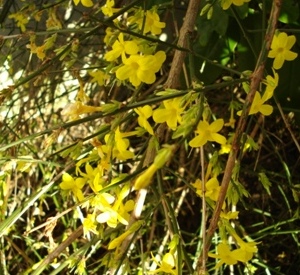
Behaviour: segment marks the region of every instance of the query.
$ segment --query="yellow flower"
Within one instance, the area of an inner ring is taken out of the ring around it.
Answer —
[[[153,177],[156,172],[159,168],[154,164],[153,164],[149,166],[146,171],[141,174],[137,179],[134,184],[134,189],[137,190],[143,189],[147,187],[150,184]]]
[[[172,274],[177,275],[176,265],[175,263],[175,259],[174,255],[170,253],[166,253],[163,257],[161,263],[158,263],[154,256],[152,255],[153,260],[154,260],[159,267],[158,269],[152,271],[148,271],[148,274],[156,274],[162,272],[166,273],[167,274]]]
[[[37,57],[41,60],[43,60],[44,59],[46,55],[45,50],[46,50],[45,45],[45,44],[40,46],[36,46],[36,44],[32,42],[31,44],[30,42],[30,45],[25,46],[30,49],[31,53],[33,53],[37,54]]]
[[[240,247],[240,248],[235,250],[234,249],[235,257],[237,260],[245,263],[252,259],[254,253],[256,253],[258,249],[257,248],[257,243],[255,242],[245,242],[239,237],[234,229],[231,225],[229,221],[230,220],[224,220],[222,221],[226,228],[226,229],[235,240]]]
[[[217,119],[217,120],[213,122],[210,124],[206,121],[201,121],[198,123],[197,130],[195,131],[198,135],[189,142],[190,147],[199,147],[205,145],[208,141],[212,141],[216,142],[220,144],[225,144],[227,139],[223,136],[217,133],[221,130],[224,124],[224,120],[222,119]]]
[[[144,26],[143,33],[144,34],[145,34],[149,32],[154,35],[157,35],[161,33],[166,24],[164,22],[160,22],[160,20],[159,16],[156,11],[153,11],[147,10],[145,15],[143,16],[138,19],[137,22],[138,26],[141,31]],[[147,18],[145,19],[144,20],[144,16]]]
[[[229,246],[228,245],[224,243],[220,243],[217,247],[217,250],[218,254],[208,253],[208,256],[214,258],[220,259],[220,260],[215,267],[215,269],[218,269],[221,265],[225,264],[229,265],[233,265],[237,264],[239,256],[239,252],[237,250],[231,251]]]
[[[158,51],[155,55],[144,55],[146,56],[138,55],[132,55],[128,58],[122,57],[122,62],[123,60],[124,65],[117,69],[116,73],[116,77],[120,80],[124,80],[128,79],[135,87],[139,86],[143,82],[149,84],[154,83],[156,78],[155,73],[158,72],[166,58],[166,54],[162,51]]]
[[[103,174],[103,168],[100,166],[98,166],[93,169],[93,167],[87,162],[85,166],[85,168],[86,174],[82,172],[78,169],[79,174],[84,178],[86,179],[86,181],[89,185],[93,191],[95,193],[99,192],[103,187],[104,182],[105,184],[105,180],[102,178]]]
[[[107,207],[101,210],[103,211],[103,212],[97,216],[96,220],[100,223],[107,223],[108,226],[112,228],[116,228],[116,227],[119,223],[119,222],[125,225],[128,225],[128,221],[123,218],[119,213],[112,208],[111,207]]]
[[[104,57],[107,61],[113,61],[119,57],[119,56],[127,54],[130,55],[136,55],[139,49],[138,45],[133,41],[124,41],[124,37],[123,33],[120,33],[118,37],[118,41],[117,39],[112,46],[112,50],[106,53]]]
[[[121,133],[118,126],[115,132],[112,133],[105,136],[105,140],[106,144],[101,146],[101,150],[106,154],[109,159],[112,154],[112,158],[116,158],[120,160],[125,160],[133,158],[135,156],[133,152],[127,150],[130,144],[129,140],[125,138],[122,136],[126,134],[125,133]]]
[[[110,17],[115,13],[119,11],[121,9],[113,8],[113,7],[115,4],[114,0],[107,0],[106,3],[101,9],[104,15],[108,16],[109,17]]]
[[[96,209],[101,210],[105,209],[107,207],[109,208],[111,204],[115,201],[115,197],[113,195],[103,192],[105,193],[100,193],[98,194],[90,200],[91,207],[92,206],[96,208]]]
[[[85,184],[85,179],[81,178],[77,178],[75,179],[70,175],[68,173],[64,173],[62,177],[63,181],[59,185],[62,190],[71,190],[76,198],[80,201],[82,201],[84,198],[83,194],[81,190]]]
[[[102,213],[97,216],[96,220],[100,223],[107,223],[107,225],[113,228],[114,228],[120,223],[125,224],[123,225],[128,225],[129,219],[130,219],[130,215],[128,212],[132,211],[134,207],[134,202],[133,200],[129,200],[124,204],[123,202],[124,198],[128,196],[130,189],[129,185],[125,185],[122,189],[118,188],[114,189],[116,190],[117,199],[112,206],[109,205],[104,207],[100,206],[98,208]]]
[[[205,187],[206,191],[205,192],[205,197],[207,197],[214,201],[217,201],[219,196],[220,188],[217,178],[212,178],[206,182]],[[191,184],[195,187],[197,191],[196,192],[201,198],[202,194],[202,184],[200,180],[198,178],[194,184]]]
[[[92,82],[98,82],[96,83],[100,86],[103,86],[106,79],[107,80],[109,77],[106,73],[101,70],[94,70],[96,71],[89,72],[89,75],[93,77],[91,81]]]
[[[9,15],[9,18],[13,19],[17,22],[17,26],[20,27],[21,31],[24,32],[26,31],[26,26],[29,21],[28,18],[28,16],[20,12],[16,13],[14,13]]]
[[[221,0],[221,5],[224,10],[226,10],[233,4],[237,6],[241,6],[245,3],[251,1],[249,0]]]
[[[165,108],[161,108],[154,111],[153,114],[153,118],[156,123],[161,123],[166,122],[168,126],[169,127],[173,130],[176,130],[177,126],[177,123],[181,124],[182,123],[182,119],[181,114],[183,113],[184,109],[181,105],[182,105],[182,99],[180,98],[176,98],[172,99],[163,101],[163,104]]]
[[[220,217],[227,220],[236,219],[238,218],[239,211],[235,211],[233,213],[232,211],[224,212],[222,211],[220,215]]]
[[[71,120],[75,120],[81,118],[81,115],[89,113],[92,113],[97,112],[102,110],[101,107],[91,106],[86,105],[79,101],[75,101],[74,103],[71,103],[66,106],[62,111],[61,114],[64,116],[70,117]]]
[[[88,214],[86,218],[83,220],[83,224],[84,236],[87,236],[89,232],[91,232],[97,235],[98,234],[96,222],[95,224],[95,215],[93,214]]]
[[[127,150],[130,144],[128,139],[123,138],[122,134],[119,129],[119,127],[118,127],[115,132],[115,143],[113,152],[113,156],[119,159],[120,160],[124,160],[129,159],[134,157],[134,153]]]
[[[264,104],[273,94],[271,95],[265,92],[262,98],[260,94],[260,93],[256,91],[251,107],[249,113],[249,115],[255,114],[259,112],[266,116],[270,115],[273,111],[273,107],[271,105],[265,104]],[[240,116],[242,112],[242,110],[241,110],[237,112],[237,116],[238,114]]]
[[[278,72],[277,74],[273,68],[274,77],[270,76],[272,75],[267,75],[266,79],[267,80],[263,82],[267,85],[266,87],[265,94],[265,98],[269,99],[270,98],[273,96],[274,91],[278,85],[279,79]]]
[[[221,150],[220,148],[219,154],[228,154],[230,152],[231,148],[231,144],[227,143],[221,145]]]
[[[152,178],[158,169],[162,168],[166,162],[168,162],[171,158],[173,154],[173,150],[176,148],[172,145],[165,145],[165,147],[159,150],[155,158],[153,163],[138,177],[134,184],[135,191],[136,190],[137,190],[145,188],[151,183]]]
[[[238,242],[238,243],[240,247],[239,249],[235,250],[237,254],[236,255],[237,260],[245,263],[247,262],[253,258],[253,254],[257,252],[257,249],[258,251],[256,244],[258,243],[252,242]]]
[[[127,238],[127,236],[133,233],[134,233],[139,230],[142,225],[143,225],[144,221],[140,220],[135,222],[125,231],[125,232],[116,238],[115,238],[109,243],[108,248],[110,250],[115,248],[121,245],[123,241]]]
[[[294,60],[298,55],[297,53],[290,51],[290,50],[295,43],[297,38],[293,35],[289,36],[284,32],[282,32],[274,36],[271,45],[271,49],[269,52],[268,57],[270,58],[274,58],[273,65],[274,69],[279,69],[282,67],[285,60],[290,61]]]
[[[133,110],[138,114],[138,124],[145,129],[152,135],[154,135],[153,129],[152,128],[149,122],[148,121],[148,117],[149,119],[152,115],[152,108],[148,105],[146,105],[142,107],[139,107]]]
[[[92,7],[93,5],[93,1],[91,0],[73,0],[73,1],[75,4],[76,5],[80,4],[79,3],[80,1],[82,5],[86,7]]]
[[[111,42],[114,41],[114,37],[117,35],[115,35],[116,31],[110,27],[107,27],[105,31],[104,43],[107,45],[111,45]]]

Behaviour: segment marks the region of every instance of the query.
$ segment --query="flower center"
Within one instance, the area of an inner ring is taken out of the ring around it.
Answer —
[[[278,53],[282,53],[284,50],[284,48],[282,47],[280,47],[277,49]]]
[[[133,62],[132,64],[131,62],[131,66],[133,70],[137,71],[139,68],[140,67],[138,63],[137,62]]]

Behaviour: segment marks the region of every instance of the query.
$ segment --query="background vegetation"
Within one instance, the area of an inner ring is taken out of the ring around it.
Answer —
[[[300,50],[300,6],[297,0],[147,1],[46,0],[40,1],[3,1],[0,10],[0,80],[0,234],[1,274],[206,274],[300,274],[299,234],[300,164],[299,158],[300,88],[300,55],[290,58]],[[275,47],[273,37],[284,44],[275,55],[285,52],[287,58],[279,69],[270,53]],[[281,38],[280,32],[296,39],[292,44]]]

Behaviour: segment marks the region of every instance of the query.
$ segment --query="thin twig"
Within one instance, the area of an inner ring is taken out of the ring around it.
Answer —
[[[32,275],[36,275],[41,273],[52,261],[60,255],[62,251],[63,251],[75,240],[82,235],[83,231],[83,227],[82,225],[74,231],[69,237],[56,248],[42,261],[32,274]]]
[[[282,109],[280,104],[276,98],[275,96],[274,98],[275,102],[277,105],[278,109],[280,113],[284,123],[290,134],[292,139],[294,142],[294,143],[300,153],[300,146],[298,141],[297,140],[297,139],[291,129],[290,125],[285,116]]]
[[[200,4],[201,0],[190,0],[184,21],[184,22],[180,30],[178,42],[178,47],[186,48],[188,44],[188,35],[192,33],[195,25],[196,19],[199,13]],[[174,55],[169,74],[169,76],[165,84],[165,88],[172,88],[176,89],[179,85],[180,79],[180,75],[186,54],[184,51],[176,50]]]
[[[201,170],[201,181],[202,187],[201,185],[202,191],[202,222],[201,220],[202,226],[202,243],[203,241],[202,249],[206,248],[205,247],[204,245],[206,242],[206,201],[205,197],[206,191],[205,173],[204,160],[204,149],[202,145],[200,148],[200,152]],[[206,259],[207,258],[203,257],[202,262],[202,270],[204,274],[206,271]]]

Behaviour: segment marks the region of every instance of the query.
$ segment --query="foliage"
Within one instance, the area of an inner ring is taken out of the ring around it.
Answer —
[[[215,1],[142,1],[87,0],[23,1],[1,1],[0,21],[1,61],[0,113],[2,133],[0,137],[0,200],[1,274],[230,274],[295,274],[299,272],[300,259],[297,250],[299,246],[299,106],[292,105],[299,96],[299,3],[292,1],[219,0]]]

